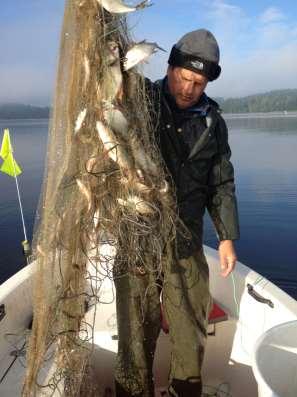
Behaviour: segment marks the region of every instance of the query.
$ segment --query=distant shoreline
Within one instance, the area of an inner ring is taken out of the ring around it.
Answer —
[[[11,103],[13,104],[4,104],[0,105],[0,119],[3,120],[31,119],[49,119],[50,115],[51,109],[50,107],[41,107],[29,105],[21,104],[17,104]]]
[[[297,111],[283,112],[279,111],[275,111],[273,112],[252,112],[234,113],[230,113],[222,112],[222,115],[227,119],[250,118],[278,118],[282,117],[287,118],[297,118]],[[49,121],[51,117],[44,117],[36,118],[28,117],[24,117],[20,118],[17,117],[13,118],[0,118],[0,122],[4,123],[2,122],[8,121],[6,122],[15,121]]]
[[[254,116],[258,118],[263,117],[263,118],[284,117],[297,117],[297,110],[292,110],[294,111],[282,111],[260,112],[244,112],[238,113],[226,112],[222,111],[222,115],[227,117],[225,118],[243,118],[248,117],[250,118]],[[20,120],[28,121],[32,120],[33,121],[49,121],[51,117],[47,116],[49,117],[27,117],[1,118],[0,116],[0,120],[1,122],[8,121],[22,121]]]
[[[228,119],[239,118],[254,118],[252,117],[259,118],[278,118],[282,117],[287,118],[297,118],[297,111],[291,111],[287,112],[281,111],[275,111],[271,112],[258,112],[228,113],[222,112],[223,116]]]
[[[6,121],[16,121],[23,120],[30,121],[30,120],[34,121],[38,121],[38,120],[42,121],[42,120],[46,121],[50,120],[50,119],[49,115],[48,117],[15,117],[1,118],[0,116],[0,120],[1,122]]]
[[[256,113],[267,114],[277,113],[281,114],[282,112],[287,115],[297,111],[297,89],[287,89],[283,90],[277,90],[266,93],[253,95],[240,98],[230,98],[226,99],[222,98],[212,98],[218,103],[224,114],[247,114]],[[0,105],[0,120],[35,119],[49,119],[50,117],[51,107],[41,107],[29,105],[12,103],[10,104],[4,104]]]

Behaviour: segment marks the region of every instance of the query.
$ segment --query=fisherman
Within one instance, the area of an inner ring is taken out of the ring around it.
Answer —
[[[177,238],[177,259],[165,265],[162,287],[164,314],[169,324],[169,332],[172,348],[168,392],[170,396],[187,397],[199,397],[202,392],[201,370],[207,335],[207,321],[211,306],[211,299],[209,289],[209,270],[203,251],[203,216],[206,208],[215,226],[219,242],[219,253],[222,277],[226,277],[231,273],[237,260],[233,241],[239,238],[239,230],[233,166],[230,161],[231,152],[228,143],[228,134],[226,125],[220,113],[218,104],[205,94],[207,84],[217,79],[220,74],[218,43],[212,33],[203,28],[184,35],[172,48],[166,77],[152,85],[156,113],[160,113],[156,137],[162,156],[175,189],[179,216],[189,232],[189,237],[179,232]],[[138,276],[128,274],[116,279],[119,344],[116,372],[116,389],[117,397],[154,397],[154,389],[152,367],[157,338],[160,331],[160,300],[156,289],[149,288],[151,275]],[[145,295],[146,305],[140,305]]]

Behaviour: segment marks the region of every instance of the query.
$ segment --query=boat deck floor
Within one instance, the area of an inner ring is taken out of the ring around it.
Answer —
[[[236,328],[236,322],[232,319],[210,326],[203,372],[204,390],[205,396],[212,395],[220,397],[255,397],[258,395],[257,390],[257,385],[253,376],[251,367],[230,360],[230,354],[232,347],[233,336]],[[94,358],[97,370],[97,377],[96,381],[99,382],[103,397],[104,397],[104,391],[109,389],[113,390],[113,368],[116,355],[117,346],[117,342],[114,338],[113,332],[101,331],[103,332],[95,332],[95,341]],[[161,332],[158,341],[154,366],[155,381],[156,387],[156,397],[166,397],[167,379],[169,370],[170,352],[170,343],[169,336]],[[21,396],[21,392],[25,367],[25,359],[24,355],[20,355],[8,371],[6,376],[0,385],[0,396],[11,397]],[[11,350],[1,364],[1,373],[3,374],[15,358],[11,355],[14,349],[13,345]],[[111,397],[115,395],[109,393],[107,397]],[[47,375],[45,370],[44,375]]]

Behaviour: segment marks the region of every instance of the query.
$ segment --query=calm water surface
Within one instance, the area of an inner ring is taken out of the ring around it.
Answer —
[[[297,114],[266,116],[252,115],[241,117],[225,116],[229,129],[229,139],[233,154],[232,158],[236,173],[236,184],[241,226],[241,238],[236,244],[239,260],[270,279],[297,299]],[[3,128],[10,128],[17,162],[22,166],[24,173],[18,177],[24,209],[24,214],[29,236],[31,239],[34,220],[34,215],[37,205],[43,177],[43,167],[46,150],[48,120],[26,120],[10,121],[0,120],[1,140]],[[12,178],[0,173],[0,282],[3,282],[23,266],[24,260],[22,256],[21,244],[23,234],[17,199],[15,183]],[[217,248],[217,240],[210,220],[206,216],[205,229],[205,244]]]

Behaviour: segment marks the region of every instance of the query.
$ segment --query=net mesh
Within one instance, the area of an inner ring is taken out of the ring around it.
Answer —
[[[174,255],[173,243],[176,232],[176,215],[174,194],[166,179],[159,152],[155,144],[151,106],[145,79],[134,71],[123,72],[124,55],[132,44],[125,18],[113,15],[104,10],[97,0],[67,0],[65,6],[56,89],[50,128],[43,191],[37,216],[33,245],[33,258],[37,263],[34,292],[34,315],[32,332],[28,349],[26,374],[22,395],[26,397],[39,395],[86,396],[99,395],[91,379],[90,361],[94,324],[87,323],[85,317],[86,305],[96,305],[100,300],[100,288],[105,278],[132,272],[154,272],[156,280],[162,277],[162,264]],[[102,253],[101,247],[106,244],[110,247],[109,254]]]

